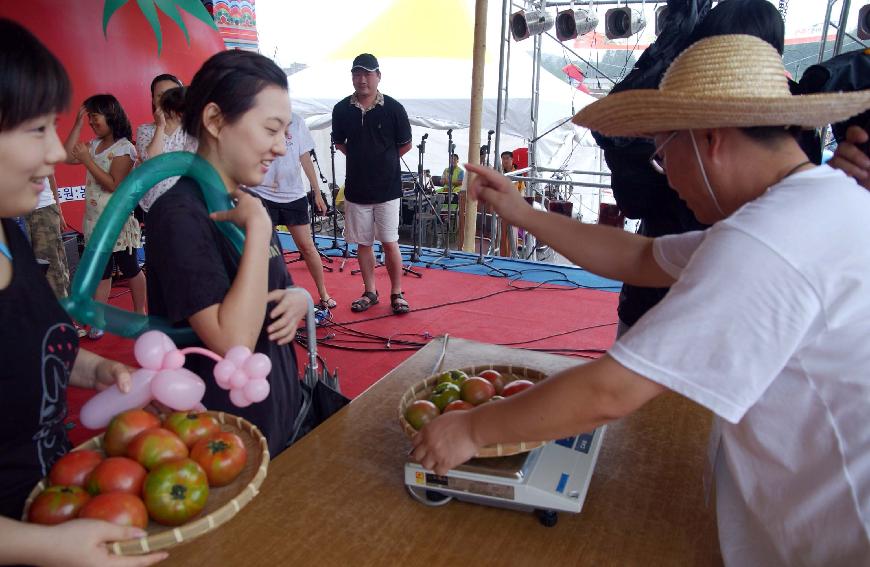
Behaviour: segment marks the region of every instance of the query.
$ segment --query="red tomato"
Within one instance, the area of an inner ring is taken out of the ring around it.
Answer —
[[[427,423],[431,421],[440,415],[438,408],[431,401],[425,400],[416,400],[409,405],[405,412],[405,418],[414,429],[419,430]]]
[[[527,380],[523,379],[519,379],[511,382],[504,387],[502,394],[505,397],[509,397],[529,388],[534,386],[534,382]]]
[[[198,441],[192,448],[190,458],[196,462],[205,470],[210,486],[223,486],[233,481],[243,469],[247,460],[247,451],[242,440],[238,435],[228,432],[221,432]]]
[[[220,432],[220,426],[215,418],[205,413],[185,412],[174,412],[164,420],[163,427],[174,433],[190,448],[198,441],[213,434]]]
[[[506,378],[496,370],[490,369],[489,370],[485,370],[479,373],[479,376],[487,380],[492,383],[495,389],[495,393],[500,395],[507,382]]]
[[[80,510],[79,518],[103,520],[121,526],[132,526],[144,529],[148,523],[148,514],[144,503],[138,496],[126,493],[116,492],[117,493],[101,494],[94,497]]]
[[[160,428],[154,428],[142,432],[131,441],[127,448],[127,456],[135,460],[149,470],[167,462],[187,457],[189,453],[187,446],[173,432]]]
[[[474,405],[465,401],[461,400],[455,400],[447,405],[442,413],[447,413],[451,411],[458,411],[473,409]]]
[[[90,499],[90,495],[80,487],[74,486],[51,486],[39,494],[32,503],[28,511],[28,521],[39,524],[52,525],[61,523],[76,517],[81,509]]]
[[[124,456],[128,445],[138,434],[147,429],[155,428],[160,426],[160,421],[156,416],[141,409],[137,409],[121,413],[114,417],[108,425],[103,442],[104,448],[108,456]]]
[[[49,475],[49,481],[51,485],[73,486],[84,487],[88,476],[103,460],[103,456],[100,452],[92,450],[80,450],[68,453],[59,459],[53,466]]]
[[[202,510],[206,503],[209,491],[207,475],[200,465],[190,459],[185,458],[160,465],[148,474],[143,489],[145,505],[152,519],[164,525],[174,526],[182,524]]]
[[[88,478],[86,485],[87,490],[93,495],[118,492],[122,492],[136,495],[140,494],[147,472],[144,467],[137,462],[125,457],[110,457],[98,465]]]
[[[495,387],[486,379],[479,377],[470,377],[461,385],[461,394],[462,400],[474,405],[478,405],[487,401],[496,393]]]

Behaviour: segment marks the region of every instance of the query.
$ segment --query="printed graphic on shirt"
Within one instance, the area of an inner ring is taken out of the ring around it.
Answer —
[[[76,333],[73,327],[65,323],[61,323],[48,328],[42,344],[41,376],[43,388],[43,397],[40,410],[39,428],[33,439],[36,444],[37,452],[43,476],[47,476],[49,467],[59,453],[64,452],[63,432],[63,422],[67,414],[64,400],[70,374],[77,354]]]

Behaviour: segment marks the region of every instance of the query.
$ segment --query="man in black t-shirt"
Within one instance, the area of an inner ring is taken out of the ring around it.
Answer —
[[[398,229],[402,191],[399,158],[411,148],[411,130],[406,111],[400,103],[379,91],[378,86],[381,76],[377,59],[372,54],[362,54],[354,59],[351,71],[355,92],[335,105],[332,115],[334,141],[337,149],[347,156],[345,195],[345,239],[358,245],[358,257],[365,288],[362,296],[351,304],[352,311],[362,312],[378,302],[374,273],[375,259],[372,248],[375,240],[379,240],[384,248],[387,269],[391,280],[391,307],[394,313],[407,313],[410,308],[402,293],[402,260],[398,242]]]

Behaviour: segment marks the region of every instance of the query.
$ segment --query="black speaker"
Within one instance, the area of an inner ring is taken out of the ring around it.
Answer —
[[[79,240],[78,241],[79,233],[72,231],[62,233],[62,241],[66,256],[70,279],[71,281],[78,265],[80,257]]]

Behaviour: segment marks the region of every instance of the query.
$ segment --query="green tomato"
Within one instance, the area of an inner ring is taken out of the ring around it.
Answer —
[[[436,382],[438,384],[447,383],[451,383],[456,385],[461,386],[464,381],[469,377],[464,371],[458,370],[448,370],[450,371],[443,372],[438,378]]]
[[[204,509],[209,492],[207,476],[201,466],[191,459],[184,458],[160,465],[150,472],[145,480],[143,491],[145,505],[152,519],[161,524],[171,526],[181,525]]]
[[[442,382],[436,386],[432,393],[429,397],[429,401],[435,404],[439,411],[443,412],[444,408],[453,401],[460,399],[461,395],[461,390],[459,386],[453,383],[447,382]]]

